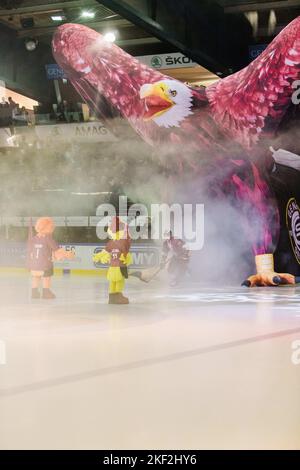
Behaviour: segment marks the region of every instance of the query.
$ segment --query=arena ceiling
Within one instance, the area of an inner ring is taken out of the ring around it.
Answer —
[[[300,0],[257,1],[253,0],[135,0],[68,0],[64,1],[54,0],[0,0],[0,24],[14,31],[18,39],[35,38],[41,43],[50,44],[52,35],[56,27],[63,22],[83,23],[100,32],[115,31],[117,36],[116,43],[133,55],[159,54],[180,51],[202,65],[199,69],[179,70],[172,72],[180,79],[197,84],[205,74],[205,80],[209,80],[217,75],[208,76],[208,69],[221,77],[246,65],[248,57],[248,46],[252,43],[268,43],[287,24],[300,13]],[[61,21],[55,21],[53,17],[62,17]],[[91,13],[91,17],[83,16],[86,12]],[[168,69],[168,75],[173,73]]]
[[[281,29],[300,14],[300,0],[264,0],[260,1],[254,0],[117,0],[101,0],[101,3],[138,25],[155,36],[174,45],[180,50],[195,61],[222,76],[229,74],[242,68],[250,63],[249,46],[259,44],[263,45],[269,43]]]
[[[159,42],[159,40],[152,36],[111,10],[95,0],[72,0],[68,1],[48,0],[5,0],[0,2],[0,22],[7,27],[16,31],[17,36],[21,38],[32,37],[44,42],[50,42],[53,33],[56,27],[63,22],[70,22],[87,24],[92,28],[102,32],[112,29],[118,31],[118,43],[124,46],[149,44]],[[81,15],[86,12],[90,13],[92,17],[88,18]],[[62,16],[62,21],[56,21],[52,18]]]
[[[54,30],[60,24],[64,22],[72,22],[85,24],[102,33],[109,31],[115,31],[117,35],[116,43],[133,55],[156,54],[177,51],[176,47],[165,43],[142,28],[95,0],[72,0],[68,1],[48,0],[0,1],[0,24],[14,31],[18,39],[35,38],[41,43],[50,44]],[[184,81],[188,81],[194,84],[206,84],[218,78],[203,67],[176,68],[166,71],[169,75]],[[82,13],[87,11],[95,14],[93,18],[82,18]],[[61,16],[64,21],[52,21],[54,16]]]
[[[134,9],[139,15],[141,20],[140,25],[147,26],[147,22],[156,21],[157,13],[161,7],[160,4],[167,3],[154,0],[106,0],[102,1],[92,0],[68,0],[64,1],[56,0],[0,0],[0,22],[17,33],[18,37],[25,37],[32,36],[44,41],[49,41],[57,23],[53,21],[52,17],[62,15],[63,21],[87,24],[100,32],[112,28],[118,31],[118,41],[120,45],[142,45],[160,42],[157,35],[151,34],[146,30],[124,17],[125,9]],[[188,9],[193,2],[199,11],[203,8],[219,6],[226,14],[235,15],[242,14],[249,20],[254,32],[254,36],[267,39],[278,32],[290,21],[300,13],[300,0],[265,0],[261,1],[253,0],[218,0],[214,1],[202,0],[180,0],[180,4],[186,4]],[[83,11],[91,11],[95,16],[89,19],[81,17]],[[171,1],[175,8],[178,0]],[[117,12],[120,8],[123,15]],[[135,19],[132,14],[131,19]],[[212,29],[216,26],[212,24]]]

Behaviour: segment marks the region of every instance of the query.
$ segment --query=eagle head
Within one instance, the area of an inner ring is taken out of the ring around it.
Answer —
[[[154,121],[159,127],[179,127],[182,121],[188,116],[193,114],[192,107],[192,92],[190,88],[184,84],[176,80],[168,79],[164,79],[151,84],[143,84],[140,89],[140,97],[144,104],[144,112],[143,117],[144,121]]]

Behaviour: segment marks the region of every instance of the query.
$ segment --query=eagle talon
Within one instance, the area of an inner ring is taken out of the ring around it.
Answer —
[[[274,272],[267,272],[265,273],[257,274],[249,277],[246,281],[244,281],[242,285],[248,287],[258,287],[275,286],[284,285],[288,284],[295,285],[295,278],[293,275],[286,273],[282,273],[278,274]]]
[[[290,284],[294,285],[296,280],[295,276],[287,273],[276,273],[274,266],[274,261],[273,254],[263,254],[255,256],[255,262],[257,270],[257,274],[251,276],[246,280],[249,282],[244,281],[243,285],[250,287],[265,286],[277,286],[283,284]]]
[[[283,283],[282,281],[283,281],[281,277],[279,276],[274,276],[273,279],[274,284],[279,285]]]

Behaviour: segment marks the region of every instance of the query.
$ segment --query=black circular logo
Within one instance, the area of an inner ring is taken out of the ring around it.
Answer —
[[[289,233],[290,240],[296,260],[300,265],[300,211],[299,207],[295,198],[291,198],[288,202],[286,210],[286,222]]]

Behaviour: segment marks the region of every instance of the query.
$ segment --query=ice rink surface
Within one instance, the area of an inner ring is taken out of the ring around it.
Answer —
[[[128,306],[109,306],[106,302],[106,281],[102,278],[75,277],[55,278],[53,286],[58,298],[53,301],[29,300],[29,281],[25,276],[1,275],[0,346],[2,352],[0,370],[0,449],[157,449],[300,448],[300,366],[292,363],[293,342],[300,339],[300,287],[263,288],[259,289],[204,287],[194,284],[173,288],[164,287],[160,281],[144,284],[135,279],[129,280],[127,289],[131,302]]]

